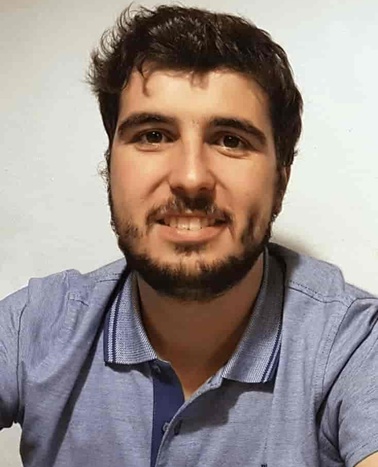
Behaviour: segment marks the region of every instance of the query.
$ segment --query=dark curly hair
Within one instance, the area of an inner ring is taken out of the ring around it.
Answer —
[[[290,166],[296,153],[296,147],[301,131],[302,97],[295,84],[286,53],[279,45],[272,41],[270,35],[244,18],[228,14],[215,13],[202,9],[168,5],[162,5],[152,9],[140,7],[132,14],[130,7],[126,8],[119,17],[114,27],[103,34],[99,47],[92,52],[90,65],[87,75],[87,80],[98,100],[104,126],[109,139],[109,145],[105,155],[109,174],[111,147],[115,133],[118,116],[120,94],[128,82],[131,72],[136,68],[143,76],[143,64],[152,63],[155,69],[160,68],[188,71],[201,74],[220,68],[243,73],[251,77],[265,90],[269,99],[270,113],[279,167]]]

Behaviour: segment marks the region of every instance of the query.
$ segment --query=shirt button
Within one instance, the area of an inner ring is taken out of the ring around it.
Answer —
[[[168,430],[169,422],[165,422],[162,427],[162,431],[163,433],[166,432],[167,428]]]
[[[182,422],[183,421],[179,421],[176,425],[174,429],[174,435],[176,436],[180,433]]]
[[[153,371],[157,374],[161,374],[161,369],[157,363],[153,363],[152,366]]]

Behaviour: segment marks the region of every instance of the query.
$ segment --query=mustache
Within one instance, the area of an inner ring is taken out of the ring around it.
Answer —
[[[207,216],[210,216],[222,218],[227,222],[233,222],[233,216],[231,212],[218,208],[213,202],[213,201],[206,197],[198,197],[194,198],[186,197],[176,197],[170,199],[163,205],[153,207],[149,212],[147,216],[147,224],[149,225],[154,223],[156,219],[160,218],[170,211],[178,214],[176,215],[184,214],[188,211],[195,211]]]

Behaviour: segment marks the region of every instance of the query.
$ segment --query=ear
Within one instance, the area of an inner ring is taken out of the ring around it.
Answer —
[[[291,166],[285,166],[278,169],[278,174],[276,198],[275,206],[274,211],[274,215],[276,218],[281,211],[283,199],[288,185],[291,173]]]
[[[291,166],[286,166],[288,167],[282,167],[280,170],[281,174],[281,178],[282,184],[281,188],[283,192],[283,195],[286,191],[286,189],[290,179],[291,171]]]

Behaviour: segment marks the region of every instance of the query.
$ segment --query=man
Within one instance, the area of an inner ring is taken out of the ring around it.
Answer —
[[[378,446],[377,299],[345,283],[338,268],[269,243],[272,223],[280,211],[301,129],[302,98],[294,83],[285,52],[263,31],[241,18],[190,8],[163,5],[153,10],[141,9],[132,17],[125,10],[114,29],[104,36],[99,49],[93,53],[89,80],[98,99],[109,142],[106,173],[113,229],[125,258],[86,275],[72,270],[41,279],[32,279],[27,287],[0,302],[0,428],[19,422],[22,426],[21,453],[25,466],[146,466],[229,467],[378,466]]]

